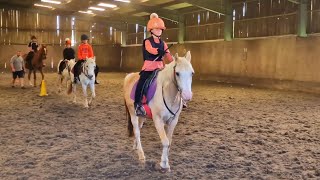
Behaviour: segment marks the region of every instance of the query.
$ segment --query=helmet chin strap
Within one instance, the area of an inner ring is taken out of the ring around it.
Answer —
[[[158,36],[151,31],[150,30],[151,35],[153,35],[160,39],[162,37],[160,36],[162,35]]]

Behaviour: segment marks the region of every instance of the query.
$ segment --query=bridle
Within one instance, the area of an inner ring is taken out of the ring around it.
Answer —
[[[91,78],[89,78],[88,72],[88,68],[86,68],[86,66],[87,60],[85,60],[82,65],[82,71],[85,76],[89,79],[91,80]]]

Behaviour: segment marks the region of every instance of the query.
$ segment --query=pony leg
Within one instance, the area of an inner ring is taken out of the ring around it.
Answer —
[[[89,101],[89,104],[90,106],[93,100],[96,96],[95,92],[95,88],[94,83],[91,83],[89,84],[91,93],[91,97]]]
[[[173,120],[172,121],[172,122],[168,124],[166,131],[167,136],[169,141],[169,146],[167,152],[169,157],[170,146],[172,145],[172,139],[173,133],[178,121],[178,116],[175,116],[177,117]]]
[[[175,128],[178,121],[178,118],[175,118],[169,125],[168,123],[166,134],[167,132],[167,136],[169,140],[169,146],[170,144],[169,148],[171,146],[173,133]]]
[[[40,71],[42,78],[43,81],[44,79],[44,74],[42,70],[42,69],[41,67]],[[42,83],[42,82],[41,80],[40,87]]]
[[[42,75],[42,80],[44,80],[44,74],[42,70],[43,69],[40,69],[41,77]]]
[[[61,74],[58,74],[58,92],[60,93],[62,89],[63,77]]]
[[[31,79],[31,76],[32,70],[29,70],[28,73],[28,77],[29,85],[32,86],[33,86],[33,85],[30,79]]]
[[[147,118],[140,117],[139,120],[139,124],[140,130],[143,126],[144,122],[146,119]]]
[[[169,161],[168,157],[169,153],[169,149],[170,143],[165,131],[164,126],[163,120],[161,118],[157,117],[155,117],[154,120],[155,126],[160,137],[163,147],[163,149],[161,159],[160,166],[163,171],[170,171]]]
[[[73,84],[72,87],[72,92],[74,96],[73,101],[75,104],[76,102],[76,84]]]
[[[36,70],[33,70],[34,79],[34,83],[33,86],[36,87]]]
[[[85,99],[84,104],[85,108],[88,108],[89,107],[88,103],[87,94],[87,86],[84,84],[82,84],[82,88],[84,97]]]
[[[134,149],[137,149],[139,158],[139,160],[144,161],[145,161],[145,157],[144,152],[142,148],[140,136],[139,119],[138,117],[134,115],[129,115],[131,116],[131,120],[133,127],[135,137],[134,144]]]

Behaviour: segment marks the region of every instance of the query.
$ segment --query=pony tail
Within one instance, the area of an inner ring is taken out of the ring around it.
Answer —
[[[126,111],[126,117],[128,121],[128,128],[127,126],[128,130],[127,128],[128,132],[128,136],[130,137],[133,137],[134,136],[133,129],[133,125],[131,121],[131,118],[128,107],[125,100],[124,100]]]

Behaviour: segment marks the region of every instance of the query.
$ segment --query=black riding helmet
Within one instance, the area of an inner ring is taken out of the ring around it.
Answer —
[[[81,36],[81,40],[89,40],[89,38],[86,34],[82,34]]]

